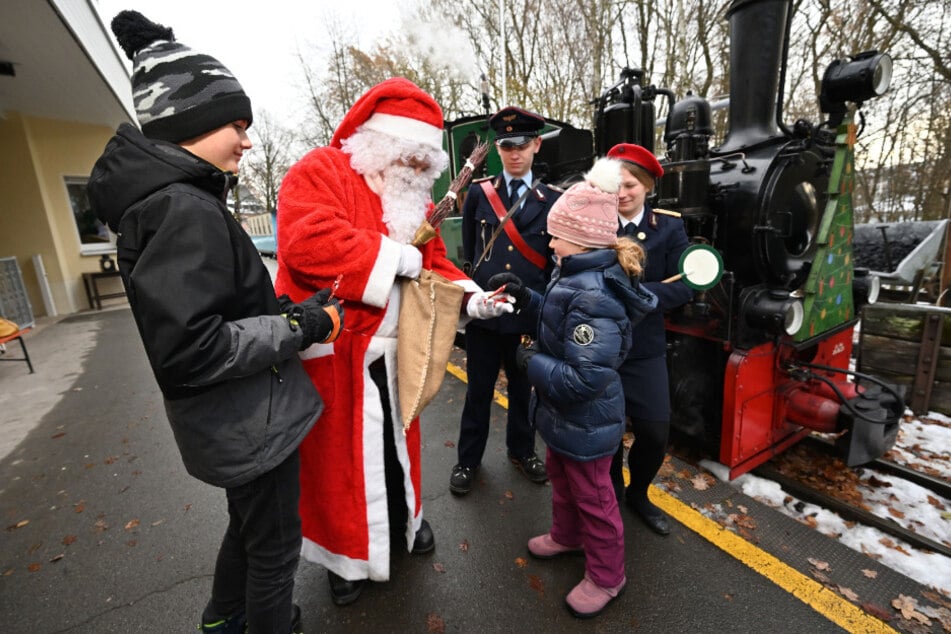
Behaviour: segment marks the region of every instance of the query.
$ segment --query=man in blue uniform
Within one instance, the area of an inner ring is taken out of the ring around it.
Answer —
[[[656,533],[666,536],[670,531],[669,520],[663,512],[648,500],[648,488],[663,462],[668,441],[670,410],[669,384],[666,360],[666,336],[664,312],[687,303],[693,296],[692,290],[680,280],[666,284],[661,281],[678,274],[680,257],[689,244],[680,213],[651,208],[645,199],[665,171],[651,151],[636,144],[619,144],[609,149],[608,156],[622,161],[622,174],[618,205],[619,223],[618,235],[631,237],[644,248],[646,256],[642,285],[658,297],[657,308],[634,327],[632,349],[619,369],[623,386],[627,415],[630,419],[635,440],[627,456],[631,482],[625,492],[622,478],[623,446],[619,447],[612,465],[612,476],[619,499]]]
[[[496,134],[495,142],[504,170],[494,178],[472,182],[464,203],[462,231],[464,258],[474,266],[470,275],[482,288],[489,288],[488,279],[499,273],[513,273],[528,287],[543,293],[551,273],[552,263],[546,226],[548,212],[560,192],[539,182],[539,175],[533,171],[533,160],[542,143],[539,133],[546,123],[540,115],[515,107],[507,107],[492,116],[488,122]],[[496,319],[473,321],[467,326],[465,335],[468,382],[458,445],[458,464],[451,470],[450,491],[462,496],[470,491],[487,443],[491,404],[500,367],[504,368],[508,382],[508,411],[506,441],[509,459],[533,482],[543,483],[548,479],[545,465],[536,455],[534,446],[535,434],[528,422],[527,412],[531,388],[526,376],[516,365],[515,353],[523,334],[535,336],[536,325],[527,315],[511,314]],[[501,219],[517,202],[518,208],[498,232]]]

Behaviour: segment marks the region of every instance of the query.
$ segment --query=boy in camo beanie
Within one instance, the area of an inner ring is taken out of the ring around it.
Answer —
[[[134,62],[133,99],[141,129],[128,122],[122,123],[96,162],[86,187],[95,214],[116,233],[118,267],[142,342],[164,400],[165,412],[187,473],[226,492],[228,525],[219,546],[209,601],[201,612],[198,631],[224,634],[302,632],[300,608],[293,604],[294,581],[301,550],[300,485],[300,446],[323,410],[323,402],[302,365],[299,352],[315,345],[332,343],[342,329],[343,309],[327,288],[295,303],[276,297],[270,276],[256,248],[226,206],[226,195],[237,183],[241,156],[253,146],[246,132],[252,116],[249,99],[233,75],[216,60],[175,42],[172,31],[132,11],[123,11],[111,23],[119,43]],[[171,613],[155,629],[183,631]]]
[[[252,121],[252,113],[250,100],[233,74],[215,58],[195,51],[175,41],[172,29],[153,23],[136,11],[122,11],[112,20],[111,27],[128,58],[133,61],[133,102],[143,134],[147,137],[177,143],[194,138],[236,120]]]

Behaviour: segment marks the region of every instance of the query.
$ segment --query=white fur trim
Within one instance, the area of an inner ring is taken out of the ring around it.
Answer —
[[[369,129],[393,136],[420,142],[442,150],[442,140],[443,130],[417,119],[381,113],[375,113],[362,125]]]
[[[299,352],[299,356],[301,360],[306,360],[333,355],[334,351],[333,343],[315,343]]]
[[[594,164],[591,169],[585,176],[585,180],[595,187],[607,193],[616,193],[619,191],[621,179],[621,162],[611,158],[600,158]]]
[[[390,297],[390,292],[394,285],[401,256],[402,245],[386,236],[381,236],[381,242],[375,263],[367,281],[361,302],[379,308],[385,307]]]

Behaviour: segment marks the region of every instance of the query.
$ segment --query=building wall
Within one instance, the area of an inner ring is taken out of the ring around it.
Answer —
[[[67,314],[88,308],[81,273],[99,270],[99,256],[83,255],[64,180],[67,176],[86,177],[114,131],[104,126],[22,116],[9,111],[0,123],[0,145],[5,149],[0,155],[0,211],[0,222],[12,230],[0,232],[0,256],[17,256],[35,316],[47,315],[32,257],[35,253],[41,255],[55,308],[58,314]],[[117,278],[103,281],[102,293],[121,290],[121,283]]]

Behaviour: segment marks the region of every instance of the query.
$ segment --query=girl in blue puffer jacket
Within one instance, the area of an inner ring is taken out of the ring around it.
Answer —
[[[539,315],[537,342],[519,350],[517,358],[534,388],[529,415],[547,445],[547,467],[552,487],[553,518],[550,532],[528,540],[530,554],[545,559],[566,553],[585,552],[586,572],[583,580],[566,596],[567,605],[577,618],[597,616],[625,587],[623,525],[610,474],[611,462],[624,430],[624,398],[618,369],[632,345],[631,327],[656,306],[656,297],[637,282],[643,263],[643,250],[632,239],[616,237],[620,165],[615,159],[599,159],[583,181],[569,188],[551,208],[546,223],[557,265],[544,297],[522,286],[508,274],[499,275],[494,285],[507,281],[505,291],[517,299],[517,307]]]

